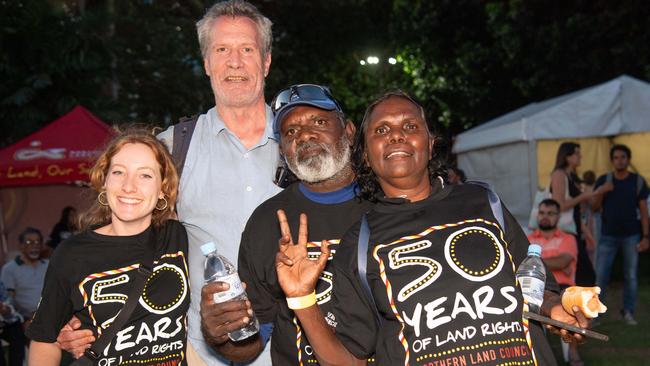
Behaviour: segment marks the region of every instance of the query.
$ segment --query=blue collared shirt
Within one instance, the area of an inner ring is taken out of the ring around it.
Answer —
[[[200,328],[200,312],[201,289],[204,283],[203,276],[204,257],[199,246],[209,241],[216,242],[218,251],[236,265],[241,234],[250,215],[257,206],[282,190],[272,182],[279,162],[279,149],[273,133],[272,124],[272,111],[266,106],[266,126],[263,136],[257,144],[248,150],[225,125],[214,107],[199,117],[190,144],[180,182],[179,198],[177,205],[179,218],[187,229],[189,241],[189,268],[191,292],[191,303],[188,315],[189,323],[188,335],[197,352],[210,365],[220,365],[227,364],[216,359],[216,355],[207,345],[203,339]],[[170,148],[173,144],[173,132],[171,128],[158,135]],[[262,355],[255,364],[264,364]]]

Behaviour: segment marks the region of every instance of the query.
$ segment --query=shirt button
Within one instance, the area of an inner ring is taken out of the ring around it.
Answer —
[[[250,192],[251,190],[252,192],[252,187],[251,186],[247,186],[246,189],[246,191]]]

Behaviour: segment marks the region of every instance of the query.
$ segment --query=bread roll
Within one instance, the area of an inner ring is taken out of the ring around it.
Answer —
[[[598,287],[590,287],[570,286],[564,292],[562,298],[562,304],[564,309],[570,314],[574,314],[572,309],[574,305],[580,309],[586,317],[590,319],[598,317],[599,313],[605,313],[607,309],[605,305],[601,303],[598,296],[602,290]]]

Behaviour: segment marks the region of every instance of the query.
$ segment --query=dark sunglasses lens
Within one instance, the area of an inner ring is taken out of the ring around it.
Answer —
[[[288,88],[278,93],[275,97],[271,104],[272,112],[275,113],[284,106],[292,101],[292,96],[295,101],[321,101],[326,100],[334,102],[340,111],[340,108],[327,88],[316,85],[305,84]]]
[[[289,103],[291,95],[291,90],[290,88],[282,91],[278,93],[272,102],[271,108],[274,113],[278,110],[283,106]]]
[[[297,88],[296,87],[296,91],[299,96],[302,100],[327,100],[332,99],[326,95],[325,91],[322,87],[313,85],[304,85]]]

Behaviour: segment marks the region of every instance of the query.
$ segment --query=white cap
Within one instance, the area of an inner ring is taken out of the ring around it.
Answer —
[[[532,255],[541,256],[542,250],[541,246],[537,244],[530,244],[528,248],[528,255]]]
[[[217,247],[215,243],[213,242],[208,242],[204,244],[203,243],[200,248],[203,254],[207,256],[209,254],[216,251],[217,249]]]

